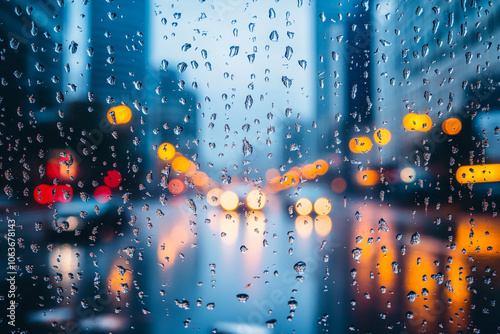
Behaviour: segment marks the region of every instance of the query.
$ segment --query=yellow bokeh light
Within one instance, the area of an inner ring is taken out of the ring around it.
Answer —
[[[330,232],[332,228],[332,221],[330,217],[328,216],[320,215],[315,218],[314,227],[314,228],[316,232],[319,236],[323,237],[327,236]]]
[[[376,130],[373,137],[375,142],[380,145],[385,145],[389,143],[392,137],[391,133],[388,129],[384,129],[382,128]]]
[[[126,106],[122,105],[121,105],[110,108],[107,113],[107,117],[108,121],[112,124],[123,124],[127,123],[131,120],[132,116],[132,112],[130,108]]]
[[[452,117],[444,121],[442,125],[443,132],[449,135],[455,135],[459,133],[460,132],[462,128],[462,124],[460,120]]]
[[[365,153],[371,150],[373,144],[369,137],[355,137],[350,140],[349,145],[349,149],[354,153]]]
[[[432,126],[432,120],[428,115],[422,114],[418,114],[410,113],[405,116],[403,120],[403,124],[404,128],[408,131],[415,131],[426,132],[430,130]]]
[[[189,160],[186,158],[182,156],[175,158],[172,163],[172,167],[175,172],[179,173],[183,173],[187,171],[189,167]]]
[[[165,160],[171,160],[174,156],[176,152],[175,148],[172,144],[168,143],[162,143],[159,147],[157,152],[160,159]]]
[[[500,182],[500,164],[486,164],[484,165],[470,165],[462,166],[457,169],[456,176],[457,181],[462,184],[475,183],[496,182]]]
[[[266,196],[262,191],[258,189],[254,189],[248,193],[246,201],[249,208],[253,210],[259,210],[263,208],[265,206],[266,202]]]
[[[316,200],[314,204],[314,211],[319,215],[326,215],[330,213],[331,209],[331,200],[327,199],[328,198],[321,197]]]
[[[301,215],[305,216],[312,212],[313,206],[312,202],[307,198],[301,198],[296,202],[295,207],[295,209],[298,214]]]
[[[228,211],[232,211],[236,209],[238,207],[239,203],[239,198],[237,194],[235,192],[231,191],[226,191],[221,194],[220,199],[220,204],[224,210]]]

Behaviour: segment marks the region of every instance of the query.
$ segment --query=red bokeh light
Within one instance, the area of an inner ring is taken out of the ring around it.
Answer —
[[[116,170],[112,170],[107,172],[107,176],[104,177],[104,183],[109,187],[114,188],[119,186],[122,180],[121,174],[117,171]]]
[[[184,184],[181,180],[177,179],[174,179],[170,181],[168,187],[169,191],[173,194],[181,194],[184,190]]]
[[[109,201],[112,193],[111,189],[107,186],[99,186],[95,189],[94,193],[94,197],[98,203],[105,203]]]

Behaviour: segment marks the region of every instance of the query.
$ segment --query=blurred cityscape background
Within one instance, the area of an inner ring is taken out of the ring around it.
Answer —
[[[499,264],[500,231],[497,205],[500,189],[500,105],[497,95],[500,73],[499,9],[495,2],[482,0],[412,1],[259,1],[255,0],[115,1],[12,0],[0,2],[0,108],[1,234],[0,267],[8,268],[8,219],[16,220],[16,327],[9,326],[7,268],[0,275],[1,333],[332,333],[500,333],[497,268]],[[459,166],[482,165],[485,173],[466,168],[463,178]],[[127,121],[118,121],[121,112],[132,114]]]

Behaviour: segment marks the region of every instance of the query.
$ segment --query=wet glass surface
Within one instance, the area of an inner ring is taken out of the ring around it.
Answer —
[[[500,136],[498,3],[483,0],[411,1],[261,1],[253,0],[119,1],[10,0],[0,2],[0,188],[0,268],[0,333],[351,333],[500,333],[497,268],[500,263],[500,220],[497,216],[500,187]]]

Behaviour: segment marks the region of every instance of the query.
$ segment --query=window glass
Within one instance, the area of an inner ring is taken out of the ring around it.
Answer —
[[[0,2],[0,189],[0,268],[1,333],[351,333],[497,333],[500,329],[498,305],[500,229],[497,204],[500,199],[499,5],[491,0],[410,1],[244,0],[127,1],[123,0],[8,0]]]

